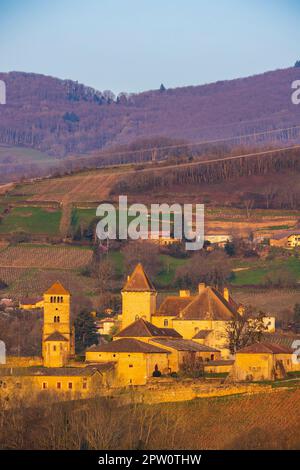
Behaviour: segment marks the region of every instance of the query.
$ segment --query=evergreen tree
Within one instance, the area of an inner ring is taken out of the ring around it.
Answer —
[[[296,67],[300,67],[300,60],[298,60],[296,61],[294,66]]]
[[[98,343],[98,337],[97,330],[94,319],[89,311],[83,310],[77,317],[74,323],[75,331],[75,347],[76,353],[80,353],[90,346]]]
[[[160,86],[160,92],[162,92],[166,91],[166,89],[164,85],[162,83]]]

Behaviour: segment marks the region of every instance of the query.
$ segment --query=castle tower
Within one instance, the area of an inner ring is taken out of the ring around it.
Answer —
[[[132,274],[128,277],[124,287],[121,293],[122,295],[122,329],[126,327],[138,319],[142,318],[150,322],[153,314],[155,314],[156,308],[156,299],[157,293],[152,283],[145,272],[141,262],[135,268]]]
[[[60,282],[55,282],[44,294],[44,311],[43,334],[43,343],[42,348],[45,367],[62,367],[67,361],[70,355],[74,354],[74,340],[70,324],[70,293],[64,288]]]

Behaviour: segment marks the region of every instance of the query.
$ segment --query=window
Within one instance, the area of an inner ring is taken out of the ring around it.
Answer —
[[[57,320],[56,320],[58,324],[60,321],[60,316],[57,316]]]
[[[214,353],[213,355],[212,353],[210,358],[212,362],[213,361],[215,357]]]
[[[164,319],[164,327],[168,327],[168,320],[166,319]]]
[[[63,297],[59,298],[61,299],[61,303],[63,303]]]
[[[53,345],[53,351],[56,351],[56,345]]]
[[[50,302],[53,303],[53,296],[50,297]]]
[[[16,388],[21,389],[22,388],[22,384],[19,382],[16,383]]]
[[[56,387],[57,389],[61,389],[61,382],[57,382],[57,386]]]
[[[70,382],[68,384],[68,389],[72,390],[71,389],[73,388],[73,384],[74,383]]]
[[[83,382],[83,386],[82,387],[83,389],[87,389],[87,382],[85,382],[87,381]]]
[[[43,382],[42,387],[43,391],[44,390],[48,388],[48,383],[47,382]]]
[[[133,368],[133,365],[131,364],[129,364],[129,368]]]

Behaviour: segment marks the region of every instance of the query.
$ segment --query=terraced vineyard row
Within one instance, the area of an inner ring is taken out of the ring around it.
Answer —
[[[0,268],[33,268],[56,269],[71,270],[78,269],[87,265],[91,260],[93,251],[85,249],[79,249],[70,247],[48,246],[25,246],[10,246],[1,252],[0,264]]]

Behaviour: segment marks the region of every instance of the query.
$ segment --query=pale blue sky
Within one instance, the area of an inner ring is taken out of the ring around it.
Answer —
[[[131,92],[158,88],[162,81],[167,87],[201,84],[214,81],[239,77],[290,66],[300,57],[300,1],[291,0],[90,0],[0,0],[0,71],[5,72],[13,70],[41,73],[62,78],[70,78],[102,90],[111,88],[114,92],[127,91]]]

